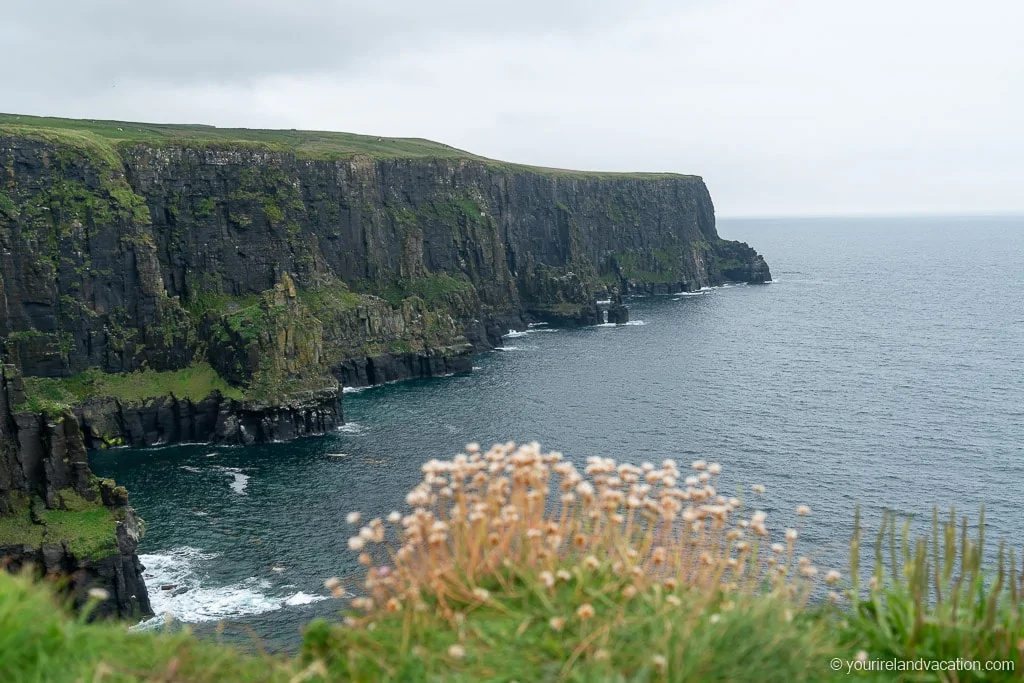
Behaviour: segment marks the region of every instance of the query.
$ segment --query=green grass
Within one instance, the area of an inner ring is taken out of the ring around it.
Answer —
[[[233,129],[202,125],[175,125],[92,120],[82,120],[7,114],[0,114],[0,133],[21,134],[45,130],[55,138],[76,137],[83,143],[103,140],[109,149],[111,143],[186,144],[204,147],[231,146],[244,143],[291,152],[306,158],[341,158],[364,155],[380,158],[480,158],[461,150],[428,140],[409,138],[391,138],[331,132],[286,130]]]
[[[898,531],[896,514],[886,513],[874,541],[875,562],[867,595],[854,584],[852,607],[838,636],[847,647],[868,651],[874,659],[923,659],[937,661],[967,660],[1016,662],[1016,672],[1024,671],[1024,567],[1019,566],[1015,552],[1000,544],[995,566],[984,567],[985,527],[983,509],[975,532],[969,530],[968,520],[951,511],[949,518],[941,521],[937,511],[933,512],[930,534],[914,538],[910,532],[910,519],[904,520]],[[851,576],[857,577],[860,558],[861,532],[858,511],[851,548]],[[960,680],[984,680],[970,671]]]
[[[73,120],[51,119],[41,119],[36,117],[4,115],[0,113],[0,135],[36,139],[69,149],[94,159],[100,160],[108,169],[121,168],[123,164],[110,139],[103,135],[99,135],[91,131],[88,126],[75,126]],[[59,122],[63,121],[65,125],[48,125],[44,122]]]
[[[99,503],[91,503],[72,494],[67,497],[69,510],[51,510],[41,509],[38,513],[43,524],[33,523],[31,507],[25,499],[19,500],[14,514],[0,516],[0,545],[26,545],[38,547],[44,544],[60,545],[66,543],[69,551],[77,557],[99,559],[117,552],[115,519],[110,510]]]
[[[17,217],[18,213],[18,205],[4,192],[0,190],[0,215],[4,215],[12,219]]]
[[[198,290],[198,293],[190,297],[184,304],[184,308],[195,318],[200,319],[208,312],[222,314],[258,305],[260,301],[260,295],[254,294],[243,296],[235,296],[214,291],[205,290]]]
[[[487,593],[438,596],[426,593],[419,607],[392,612],[382,606],[342,627],[314,621],[306,630],[301,662],[324,661],[333,680],[415,681],[428,680],[475,681],[796,681],[819,680],[829,661],[839,650],[827,622],[801,610],[796,602],[779,596],[726,596],[721,593],[649,586],[626,598],[623,590],[633,585],[633,576],[617,574],[606,564],[594,571],[572,564],[557,568],[567,573],[549,589],[538,580],[538,575],[513,561],[512,565],[476,583]],[[585,606],[593,609],[588,617],[578,611]]]
[[[227,646],[199,641],[188,632],[168,633],[132,633],[119,624],[88,624],[81,618],[74,618],[59,608],[50,588],[38,585],[23,577],[15,577],[0,571],[0,681],[24,683],[50,683],[144,681],[171,683],[290,681],[297,672],[291,663],[280,659],[244,655]]]
[[[618,267],[618,272],[623,278],[652,283],[677,283],[683,279],[682,270],[682,264],[689,254],[689,250],[678,247],[646,250],[642,252],[632,251],[625,251],[614,254],[613,258]]]
[[[297,296],[300,302],[319,318],[330,318],[348,311],[354,310],[363,303],[362,297],[349,289],[347,285],[341,282],[336,282],[308,289],[297,289]]]
[[[447,308],[449,298],[452,294],[461,293],[469,293],[475,290],[474,286],[466,280],[460,279],[444,273],[434,273],[424,277],[399,279],[390,282],[382,288],[376,288],[370,292],[385,299],[394,306],[400,306],[403,300],[414,296],[423,300],[430,309]]]
[[[128,403],[138,403],[150,399],[171,394],[180,399],[201,400],[217,391],[230,398],[242,399],[242,392],[224,381],[209,364],[200,363],[181,370],[160,372],[151,370],[122,374],[107,373],[94,369],[66,378],[24,377],[27,400],[18,409],[41,410],[48,412],[59,412],[60,408],[77,404],[86,399],[109,397]]]
[[[334,680],[368,681],[435,680],[488,681],[662,681],[662,667],[671,672],[671,680],[782,682],[816,680],[836,649],[823,622],[808,618],[786,619],[791,606],[769,599],[734,601],[727,611],[705,611],[703,595],[676,606],[665,601],[665,595],[649,592],[626,602],[612,592],[617,581],[578,590],[568,587],[546,599],[525,585],[486,604],[459,605],[466,610],[456,622],[428,609],[420,614],[408,612],[378,619],[374,631],[315,622],[307,629],[302,661],[324,660]],[[600,613],[591,622],[572,616],[582,591]],[[559,632],[552,627],[549,619],[569,616]]]
[[[419,138],[397,138],[324,131],[237,129],[198,125],[162,124],[94,120],[82,120],[9,114],[0,114],[0,135],[28,136],[101,154],[106,161],[120,165],[117,146],[143,143],[154,146],[186,146],[200,148],[248,148],[287,152],[306,159],[331,160],[365,156],[377,159],[449,159],[478,161],[498,171],[522,171],[573,179],[615,179],[632,178],[643,179],[696,178],[672,173],[644,173],[588,172],[513,164],[489,159],[443,144]]]
[[[117,552],[115,520],[110,510],[98,504],[90,508],[78,511],[46,510],[43,514],[48,542],[57,539],[66,543],[69,551],[77,557],[87,557],[98,559]]]

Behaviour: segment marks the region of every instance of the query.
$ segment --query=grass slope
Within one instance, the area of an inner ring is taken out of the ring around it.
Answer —
[[[143,143],[155,146],[168,145],[221,148],[253,147],[292,153],[302,158],[327,160],[344,159],[361,156],[377,159],[458,159],[479,161],[493,167],[568,177],[591,178],[676,178],[693,177],[670,173],[627,173],[574,171],[505,163],[489,159],[443,144],[423,139],[381,137],[338,132],[289,130],[269,130],[238,128],[220,128],[204,125],[162,124],[42,117],[0,113],[0,135],[36,137],[81,148],[99,149],[108,162],[115,157],[114,151],[119,145]]]

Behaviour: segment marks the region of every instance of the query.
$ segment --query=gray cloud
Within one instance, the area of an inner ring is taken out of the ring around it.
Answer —
[[[108,0],[73,2],[6,0],[0,24],[0,42],[9,58],[0,62],[0,110],[37,114],[258,127],[313,128],[432,138],[491,157],[552,166],[615,170],[668,170],[703,174],[722,214],[1024,211],[1024,136],[1018,129],[1024,117],[1024,44],[1016,33],[1024,21],[1024,4],[1011,0],[869,0],[843,4],[806,0],[704,0],[681,3],[670,0],[529,0],[499,4],[465,0],[369,2],[185,0],[174,5]]]
[[[19,54],[32,55],[32,75],[64,82],[71,70],[85,77],[76,83],[85,88],[91,81],[134,79],[175,84],[252,82],[261,78],[288,74],[345,73],[370,66],[377,59],[465,40],[499,39],[517,36],[568,35],[591,32],[658,6],[645,0],[624,3],[613,0],[520,0],[503,4],[471,0],[404,0],[385,2],[342,0],[178,0],[172,4],[127,0],[44,2],[37,0],[8,0],[4,12],[4,44]],[[20,70],[9,63],[7,77],[17,77]]]

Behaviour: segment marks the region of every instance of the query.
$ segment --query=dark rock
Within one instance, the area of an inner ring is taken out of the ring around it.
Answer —
[[[204,442],[224,444],[249,444],[287,440],[296,437],[327,433],[344,424],[337,386],[330,386],[325,389],[291,393],[279,402],[237,401],[216,393],[198,403],[168,396],[143,404],[124,404],[114,399],[90,400],[81,407],[80,414],[86,445],[93,449],[123,444],[139,446],[179,442]]]
[[[629,322],[629,312],[628,308],[621,304],[611,306],[608,311],[608,318],[607,322],[621,325]]]

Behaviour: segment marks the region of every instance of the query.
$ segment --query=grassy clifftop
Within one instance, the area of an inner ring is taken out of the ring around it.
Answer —
[[[399,138],[361,135],[341,132],[223,128],[205,125],[163,124],[42,117],[0,113],[0,134],[43,138],[50,141],[101,150],[108,160],[117,146],[143,143],[155,146],[170,145],[203,148],[232,148],[245,147],[292,153],[302,158],[326,160],[344,159],[361,156],[377,159],[429,159],[474,160],[496,167],[547,174],[596,178],[669,178],[691,177],[672,173],[623,173],[574,171],[505,163],[485,158],[444,144],[417,138]]]

